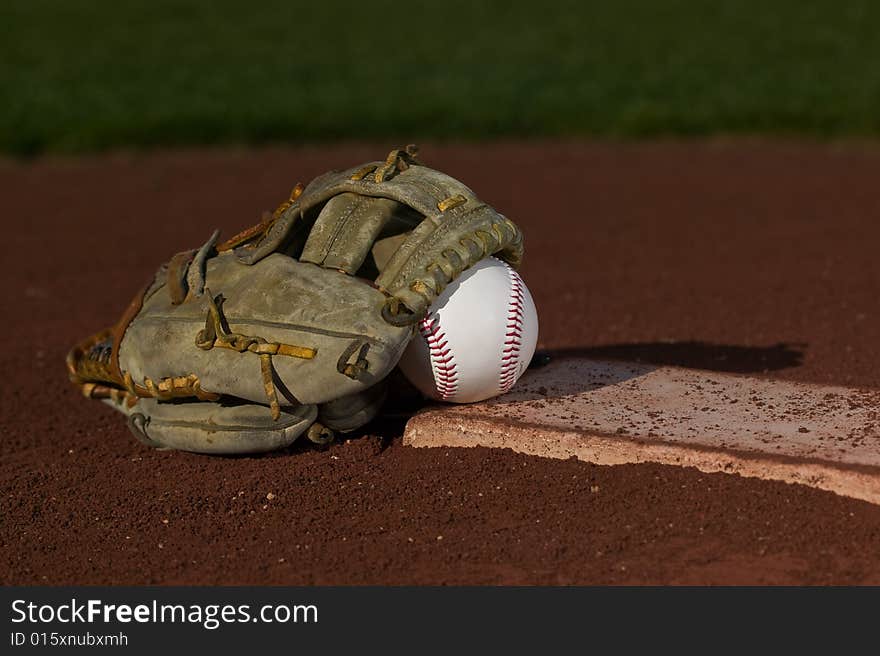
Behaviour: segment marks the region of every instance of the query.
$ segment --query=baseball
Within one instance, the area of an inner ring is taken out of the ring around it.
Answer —
[[[538,333],[538,317],[533,300],[521,277],[508,264],[489,256],[467,270],[444,290],[431,306],[427,315],[418,325],[418,334],[411,341],[398,364],[409,381],[429,398],[454,403],[469,403],[483,400],[508,392],[526,369],[535,351]]]

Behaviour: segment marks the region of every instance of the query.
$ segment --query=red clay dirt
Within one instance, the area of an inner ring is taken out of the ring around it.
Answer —
[[[131,438],[120,415],[96,402],[84,400],[66,380],[63,358],[72,343],[115,320],[133,294],[172,253],[203,243],[215,225],[230,235],[282,200],[296,181],[382,156],[391,144],[246,151],[162,153],[0,163],[6,253],[2,363],[6,378],[0,418],[0,582],[7,584],[295,584],[880,583],[880,507],[797,485],[656,465],[599,466],[484,449],[415,449],[401,445],[402,420],[383,419],[352,440],[321,451],[301,447],[262,457],[221,458],[147,449]],[[531,144],[425,146],[425,161],[458,177],[523,227],[526,237],[525,279],[540,311],[542,349],[600,359],[619,359],[871,389],[880,389],[880,266],[876,258],[880,236],[880,147],[768,143]]]

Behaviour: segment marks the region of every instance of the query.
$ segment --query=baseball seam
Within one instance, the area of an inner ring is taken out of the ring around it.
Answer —
[[[511,285],[504,344],[501,356],[501,368],[499,374],[499,389],[502,394],[508,392],[516,382],[522,342],[522,331],[524,323],[524,284],[518,273],[508,266],[507,268]]]
[[[443,400],[450,400],[458,392],[458,373],[457,366],[446,336],[441,327],[439,319],[435,314],[430,314],[419,323],[419,330],[428,345],[436,389]]]

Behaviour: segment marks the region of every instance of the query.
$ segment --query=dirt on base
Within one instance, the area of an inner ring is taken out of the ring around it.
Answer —
[[[261,457],[214,457],[147,449],[130,437],[121,415],[99,403],[81,398],[65,378],[64,355],[73,342],[113,322],[135,292],[172,253],[201,244],[217,225],[229,236],[283,199],[296,181],[383,156],[390,144],[248,151],[211,151],[0,162],[6,277],[0,309],[6,319],[0,355],[6,383],[0,408],[0,584],[297,584],[880,583],[880,507],[804,487],[657,465],[603,467],[482,449],[413,449],[400,444],[401,419],[384,419],[346,442],[321,451],[300,447]],[[880,389],[880,185],[880,146],[728,143],[438,145],[422,148],[425,161],[467,182],[480,196],[519,223],[527,236],[524,275],[540,312],[542,350]]]

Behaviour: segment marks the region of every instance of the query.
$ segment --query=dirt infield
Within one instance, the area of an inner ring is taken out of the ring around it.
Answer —
[[[414,449],[400,444],[401,421],[382,420],[354,440],[320,452],[300,448],[263,457],[222,458],[148,450],[130,436],[119,414],[80,397],[65,379],[63,356],[74,341],[114,321],[137,289],[171,253],[202,243],[216,225],[230,235],[282,200],[294,182],[385,154],[387,144],[248,151],[162,153],[0,163],[0,187],[7,244],[2,361],[5,376],[0,431],[0,583],[189,583],[389,583],[880,583],[880,507],[804,487],[656,465],[597,466],[482,449]],[[880,236],[880,148],[756,143],[643,145],[535,144],[424,147],[424,160],[466,181],[479,195],[519,222],[527,237],[524,275],[538,306],[544,350],[814,382],[880,389],[880,264],[876,258]]]

